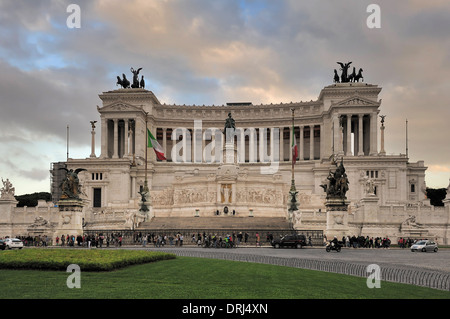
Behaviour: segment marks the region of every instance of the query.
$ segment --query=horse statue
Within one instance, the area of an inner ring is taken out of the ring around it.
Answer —
[[[116,85],[120,85],[123,88],[128,88],[130,87],[130,83],[127,79],[124,73],[123,75],[122,73],[123,79],[119,79],[121,78],[118,76],[117,77],[117,81]]]
[[[334,81],[335,83],[339,83],[340,81],[339,74],[338,76],[337,71],[338,70],[334,69]]]
[[[355,82],[356,74],[357,76],[356,71],[354,66],[353,68],[353,70],[352,75],[351,73],[348,77],[348,81],[351,82]]]
[[[362,75],[363,70],[364,69],[360,68],[358,73],[354,78],[354,82],[359,82],[359,79],[363,79],[361,81],[362,83],[364,79]]]

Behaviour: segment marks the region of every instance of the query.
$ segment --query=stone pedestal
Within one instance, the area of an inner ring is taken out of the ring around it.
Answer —
[[[234,142],[226,142],[223,149],[223,164],[229,164],[233,165],[237,164],[237,148]]]
[[[447,225],[450,225],[450,183],[449,186],[447,189],[447,195],[445,199],[443,201],[446,213],[447,213]],[[447,226],[447,231],[446,229],[444,244],[449,245],[450,243],[450,226]]]
[[[362,209],[360,210],[362,212],[357,214],[360,215],[356,217],[356,221],[363,223],[361,224],[368,223],[374,223],[378,222],[378,206],[379,198],[375,195],[367,195],[366,197],[362,198],[360,202]]]
[[[59,217],[58,228],[55,232],[54,237],[68,234],[76,237],[78,235],[83,235],[83,204],[81,200],[71,199],[63,199],[58,202],[58,204],[60,215]]]
[[[383,126],[381,126],[381,131],[380,129],[381,135],[380,139],[381,143],[380,142],[381,146],[379,154],[383,156],[387,155],[386,154],[386,152],[384,148],[384,135],[385,127]]]
[[[17,205],[18,201],[12,196],[12,198],[6,198],[4,197],[0,199],[0,233],[4,236],[14,237],[17,234],[12,234],[11,227],[13,223],[12,211]]]
[[[345,199],[339,198],[328,198],[325,204],[327,211],[327,223],[326,234],[328,238],[336,236],[340,238],[345,235],[348,235],[349,230],[348,223],[348,205],[351,203]]]

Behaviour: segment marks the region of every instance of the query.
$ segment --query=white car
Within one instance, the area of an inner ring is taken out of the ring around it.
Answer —
[[[5,238],[6,247],[9,249],[15,248],[22,249],[24,247],[23,243],[20,239],[14,238],[7,238],[6,240]]]
[[[432,251],[436,252],[438,251],[438,247],[436,243],[432,241],[428,240],[420,240],[412,245],[411,247],[411,251],[413,252],[418,251],[426,252],[428,251]]]

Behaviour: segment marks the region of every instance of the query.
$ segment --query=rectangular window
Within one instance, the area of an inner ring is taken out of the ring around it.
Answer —
[[[93,207],[102,207],[101,198],[101,188],[93,188]]]
[[[93,173],[91,174],[92,176],[92,180],[100,180],[104,179],[102,177],[102,173]]]

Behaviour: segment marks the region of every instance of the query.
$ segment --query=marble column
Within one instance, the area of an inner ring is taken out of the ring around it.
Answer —
[[[358,156],[364,156],[363,143],[363,114],[359,114],[358,117],[359,122],[358,123]]]
[[[163,129],[163,138],[162,142],[163,144],[162,146],[166,155],[165,157],[168,158],[167,141],[167,128],[163,128],[162,131]],[[166,160],[163,161],[166,162],[167,162],[167,158]]]
[[[279,143],[279,160],[280,162],[284,162],[284,127],[280,127],[279,129],[280,131],[279,136],[280,134]]]
[[[101,117],[101,153],[100,157],[103,158],[107,158],[108,156],[108,121],[103,117]]]
[[[300,126],[300,137],[298,142],[299,158],[300,161],[304,160],[304,126]]]
[[[350,156],[354,155],[352,153],[351,136],[351,122],[352,116],[353,115],[349,114],[347,116],[347,137],[346,135],[347,140],[346,145],[347,143],[346,156]]]
[[[377,114],[375,113],[371,113],[370,116],[370,144],[369,153],[372,157],[373,156],[377,155]]]
[[[188,159],[188,153],[189,155],[188,148],[188,144],[187,140],[188,140],[187,136],[188,134],[188,130],[187,128],[183,128],[182,131],[183,136],[182,139],[183,154],[182,159],[183,159],[183,163],[187,163]]]
[[[325,144],[324,143],[324,124],[320,124],[320,159],[322,159],[325,153],[324,148]]]
[[[113,158],[118,158],[118,145],[119,141],[118,136],[118,119],[115,119],[113,120],[114,124],[114,135],[113,142],[114,140],[113,147]]]
[[[90,156],[91,158],[95,158],[96,157],[95,152],[95,126],[93,122],[91,122],[92,126],[91,137],[91,152]]]
[[[256,146],[256,133],[255,128],[249,128],[250,132],[249,145],[249,162],[251,163],[255,163],[257,159],[256,157],[257,153]]]
[[[383,123],[380,128],[381,132],[380,131],[380,135],[381,133],[380,138],[381,147],[380,151],[380,155],[386,155],[386,152],[384,146],[384,135],[385,127]],[[450,191],[448,195],[450,196]]]
[[[311,125],[309,126],[310,130],[310,160],[314,160],[314,129],[314,125]]]
[[[130,156],[129,155],[129,121],[128,119],[124,119],[124,157]]]
[[[266,134],[266,130],[263,128],[259,128],[259,162],[263,163],[266,162],[267,146],[267,139],[265,135]]]
[[[239,146],[239,152],[238,157],[239,163],[245,163],[246,148],[245,141],[245,132],[244,128],[240,128],[239,131],[239,136],[238,140]]]

